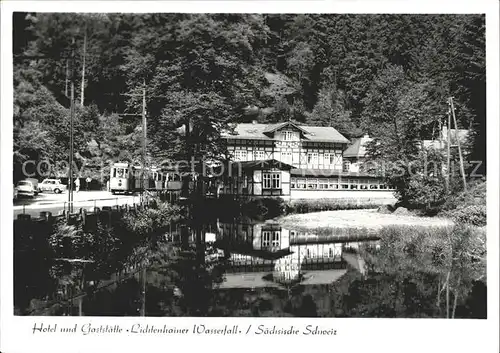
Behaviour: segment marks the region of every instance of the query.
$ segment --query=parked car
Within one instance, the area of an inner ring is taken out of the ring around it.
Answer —
[[[23,180],[19,181],[16,188],[18,197],[23,196],[29,197],[33,197],[38,193],[35,189],[34,185],[31,181],[27,180]]]
[[[42,192],[49,192],[60,193],[66,190],[67,186],[63,184],[62,184],[60,179],[44,179],[39,185],[39,190]]]
[[[39,187],[39,183],[38,179],[34,178],[27,178],[24,180],[31,182],[33,185],[34,190],[35,194],[35,196],[40,192]]]

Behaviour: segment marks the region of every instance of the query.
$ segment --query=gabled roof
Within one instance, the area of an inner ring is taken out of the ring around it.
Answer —
[[[306,135],[307,131],[290,121],[286,121],[288,122],[282,122],[282,123],[267,125],[269,126],[265,131],[264,129],[264,133],[273,133],[281,129],[286,126],[291,126],[297,129]]]
[[[354,141],[343,153],[343,157],[349,157],[360,158],[365,157],[367,152],[366,150],[366,146],[368,142],[372,141],[372,139],[367,136],[364,136],[364,137],[356,139]]]
[[[222,136],[226,138],[235,139],[274,140],[269,134],[269,131],[276,131],[283,127],[291,122],[284,122],[286,123],[272,124],[248,123],[241,123],[235,125],[234,133],[223,133]],[[307,141],[316,142],[345,143],[349,143],[349,140],[332,127],[309,126],[293,124],[298,128],[303,131],[304,137]]]

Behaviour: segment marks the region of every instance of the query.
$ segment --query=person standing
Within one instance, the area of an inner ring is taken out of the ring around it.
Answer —
[[[79,192],[80,186],[80,181],[78,177],[76,178],[75,179],[75,188],[76,192]]]

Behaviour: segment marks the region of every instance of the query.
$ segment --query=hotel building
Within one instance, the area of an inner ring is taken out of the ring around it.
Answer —
[[[361,151],[356,155],[356,148],[349,148],[351,142],[332,127],[307,126],[299,125],[289,121],[275,124],[245,123],[235,125],[233,131],[223,134],[233,161],[224,174],[219,193],[236,196],[278,196],[289,199],[331,198],[364,200],[394,202],[393,191],[388,189],[379,178],[360,172],[358,159],[362,160]],[[349,157],[344,156],[346,151],[350,151]]]

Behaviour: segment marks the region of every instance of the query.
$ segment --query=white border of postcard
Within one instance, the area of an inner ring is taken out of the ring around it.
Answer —
[[[499,314],[498,279],[498,235],[498,208],[499,148],[499,89],[499,10],[498,1],[395,1],[277,1],[271,2],[249,1],[150,2],[134,1],[83,2],[71,1],[1,1],[1,144],[1,195],[11,195],[12,179],[12,15],[12,11],[39,12],[270,12],[348,13],[486,13],[487,37],[487,76],[488,172],[490,176],[488,186],[488,320],[406,319],[367,319],[221,318],[161,318],[43,317],[13,317],[12,204],[10,197],[1,197],[1,283],[1,309],[0,350],[7,353],[20,352],[131,352],[150,351],[167,352],[172,350],[198,348],[203,351],[228,351],[249,352],[278,350],[287,352],[319,350],[323,351],[396,352],[436,352],[498,352]],[[337,336],[270,336],[164,335],[120,334],[98,335],[32,334],[33,325],[40,323],[70,327],[76,325],[119,325],[125,328],[135,323],[192,329],[194,323],[212,328],[237,325],[246,329],[250,325],[259,325],[301,328],[309,324],[337,330]]]

